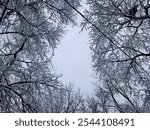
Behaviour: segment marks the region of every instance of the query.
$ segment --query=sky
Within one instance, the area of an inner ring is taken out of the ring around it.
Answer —
[[[93,93],[95,88],[94,88],[93,84],[95,80],[96,81],[94,78],[95,74],[94,76],[92,69],[92,65],[91,52],[89,48],[89,40],[88,35],[89,31],[87,30],[85,30],[81,31],[81,27],[79,26],[82,20],[82,17],[78,15],[76,21],[78,25],[78,26],[71,27],[73,26],[68,26],[67,29],[68,30],[61,41],[60,40],[60,44],[55,51],[55,55],[53,58],[53,64],[55,68],[56,74],[63,74],[61,78],[59,79],[65,84],[73,83],[75,89],[80,89],[82,93],[83,93],[86,95],[91,94]],[[84,9],[88,9],[88,7],[85,0],[82,1],[82,5],[79,10],[79,11],[83,13]]]
[[[81,28],[79,27],[68,27],[68,31],[61,41],[60,44],[55,51],[55,55],[53,60],[53,64],[55,68],[56,72],[56,74],[63,74],[63,75],[60,79],[63,83],[67,84],[71,83],[73,84],[75,89],[80,89],[82,93],[89,94],[91,94],[93,91],[93,84],[94,80],[93,76],[94,76],[92,71],[91,52],[89,48],[88,39],[88,31],[85,30],[81,32]]]

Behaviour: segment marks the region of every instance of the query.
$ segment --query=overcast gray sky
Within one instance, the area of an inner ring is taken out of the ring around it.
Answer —
[[[72,83],[74,84],[74,88],[79,89],[86,94],[92,94],[94,88],[92,83],[94,82],[94,78],[93,77],[94,75],[92,71],[91,52],[89,48],[88,40],[89,42],[88,35],[88,31],[85,30],[81,32],[81,27],[78,26],[74,27],[69,26],[67,29],[68,31],[61,41],[61,43],[55,51],[55,55],[53,58],[53,63],[57,74],[61,74],[62,72],[63,76],[61,78],[62,82],[67,84],[71,82]],[[88,7],[85,0],[82,1],[82,6],[79,10],[83,13],[84,9],[88,9]],[[79,26],[82,20],[81,16],[78,15],[78,17],[76,20]]]
[[[86,31],[80,32],[80,29],[82,28],[77,27],[71,28],[73,27],[68,27],[68,31],[66,35],[65,34],[62,41],[61,39],[61,43],[55,51],[55,55],[53,61],[54,66],[56,70],[57,75],[58,74],[62,73],[64,75],[60,78],[63,82],[64,83],[73,83],[75,88],[79,88],[82,90],[80,91],[86,93],[90,93],[93,91],[93,87],[92,83],[94,80],[92,71],[91,54],[89,47],[88,40],[88,31],[84,30]]]

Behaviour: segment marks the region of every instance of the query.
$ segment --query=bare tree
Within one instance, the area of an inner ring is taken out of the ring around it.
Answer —
[[[116,111],[121,112],[149,112],[150,108],[149,103],[150,99],[149,96],[150,84],[150,61],[149,63],[150,55],[150,37],[149,39],[150,31],[150,14],[149,10],[150,6],[150,1],[148,0],[87,0],[87,3],[90,7],[84,15],[76,9],[74,8],[84,19],[82,26],[84,27],[88,26],[90,29],[90,38],[91,40],[90,47],[93,53],[92,58],[93,58],[94,66],[93,64],[94,69],[97,73],[99,80],[99,87],[96,88],[100,90],[98,94],[100,95],[100,100],[105,102],[105,106],[103,106],[103,111],[108,112]],[[107,95],[107,100],[103,94],[104,90]],[[122,104],[117,100],[122,98]],[[124,108],[128,106],[129,109],[130,107],[130,111]],[[111,105],[114,109],[109,109]]]
[[[64,32],[64,27],[69,24],[75,25],[75,14],[72,8],[62,0],[1,0],[0,3],[0,112],[53,112],[51,109],[47,109],[52,101],[52,96],[56,97],[56,95],[65,90],[64,86],[58,79],[59,76],[56,76],[53,70],[52,64],[51,60],[54,54],[54,50],[57,46],[61,37]],[[79,1],[69,0],[69,1],[75,8],[79,7]]]

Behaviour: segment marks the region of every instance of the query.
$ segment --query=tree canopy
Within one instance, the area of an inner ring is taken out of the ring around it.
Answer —
[[[94,64],[93,66],[98,75],[99,79],[97,94],[98,98],[101,102],[105,103],[105,112],[113,111],[128,112],[149,112],[149,108],[150,82],[150,64],[149,60],[150,56],[150,43],[149,45],[150,37],[150,14],[149,10],[150,6],[150,0],[94,0],[86,0],[90,7],[90,10],[86,11],[86,14],[89,19],[84,21],[83,25],[85,26],[89,24],[89,20],[92,24],[89,25],[90,31],[91,46],[90,46],[93,53],[92,55]],[[124,108],[124,105],[130,107],[130,111]],[[119,98],[121,101],[119,102]]]
[[[58,76],[53,71],[52,64],[51,60],[53,56],[54,50],[59,42],[64,32],[64,27],[69,24],[75,25],[75,14],[72,8],[62,0],[1,0],[0,3],[0,65],[1,63],[0,72],[0,112],[59,112],[55,106],[57,99],[53,100],[58,94],[70,91],[58,80]],[[80,4],[78,0],[70,0],[70,2],[74,7],[79,8]],[[65,99],[65,96],[61,99],[61,100]]]
[[[87,10],[85,9],[84,13],[80,12],[79,8],[84,1],[78,0],[0,0],[0,112],[95,112],[150,112],[150,36],[150,0],[86,0],[86,5],[90,8]],[[53,71],[52,59],[54,55],[54,51],[63,36],[66,25],[76,25],[77,14],[83,18],[81,25],[81,29],[89,28],[90,32],[89,34],[90,38],[90,48],[92,51],[93,68],[96,73],[97,79],[95,95],[83,99],[80,93],[73,90],[71,85],[65,86],[59,79],[59,75],[56,75],[54,69]]]

